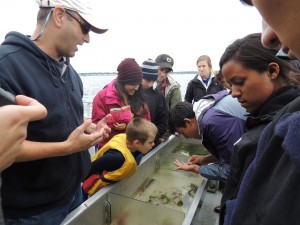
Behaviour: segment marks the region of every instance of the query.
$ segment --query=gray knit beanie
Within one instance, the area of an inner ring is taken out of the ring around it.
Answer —
[[[143,79],[156,81],[158,77],[158,65],[155,60],[151,59],[147,59],[142,63],[141,67],[143,74]]]

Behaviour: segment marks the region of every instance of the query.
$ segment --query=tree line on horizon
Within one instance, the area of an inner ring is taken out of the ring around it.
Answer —
[[[118,73],[116,72],[87,72],[85,73],[79,73],[80,76],[84,76],[99,75],[105,75],[109,76],[111,75],[115,75]],[[172,72],[172,74],[196,74],[199,72],[195,71],[179,71],[175,72]]]

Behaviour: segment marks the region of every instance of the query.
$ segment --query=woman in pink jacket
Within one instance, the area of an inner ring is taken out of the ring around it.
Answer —
[[[93,99],[92,120],[94,122],[98,122],[108,114],[111,113],[112,117],[108,124],[112,130],[110,134],[108,139],[104,142],[99,143],[99,148],[103,146],[107,141],[115,135],[121,133],[125,132],[126,124],[134,117],[142,117],[150,120],[150,115],[147,104],[140,85],[142,80],[143,74],[141,69],[137,63],[134,58],[125,58],[119,65],[117,69],[118,73],[117,78],[107,85],[101,90],[97,94]]]

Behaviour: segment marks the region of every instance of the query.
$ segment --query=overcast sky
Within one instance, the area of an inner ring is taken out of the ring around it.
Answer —
[[[79,73],[88,72],[115,72],[118,65],[124,58],[133,57],[140,64],[147,58],[155,59],[157,55],[164,53],[168,54],[174,58],[174,71],[195,71],[197,57],[206,53],[211,57],[214,69],[217,70],[219,60],[226,47],[234,40],[254,32],[261,32],[261,17],[254,8],[244,6],[237,0],[115,0],[106,0],[109,4],[105,13],[109,19],[109,31],[102,35],[90,34],[91,42],[80,47],[76,55],[71,61],[72,65]],[[6,33],[12,30],[31,35],[35,27],[38,6],[35,0],[19,0],[17,1],[8,1],[0,8],[0,19],[1,23],[0,40],[3,41]]]

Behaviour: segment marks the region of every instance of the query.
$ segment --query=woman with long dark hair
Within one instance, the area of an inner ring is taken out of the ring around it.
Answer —
[[[241,39],[237,40],[227,47],[220,60],[220,69],[226,81],[230,86],[232,96],[238,99],[242,106],[246,109],[249,114],[246,123],[247,131],[235,145],[232,155],[230,170],[221,204],[220,224],[223,224],[225,218],[225,224],[230,224],[230,218],[232,207],[232,203],[236,197],[240,187],[241,181],[247,169],[253,160],[256,152],[259,139],[264,128],[270,123],[277,112],[290,102],[300,96],[300,92],[298,85],[300,82],[300,77],[297,73],[292,64],[277,57],[276,56],[277,50],[267,49],[261,44],[261,34],[256,34],[251,34]]]
[[[101,90],[96,95],[93,100],[92,121],[96,123],[103,118],[108,114],[112,114],[112,118],[108,124],[112,129],[108,139],[104,142],[99,143],[99,147],[101,147],[111,138],[116,134],[125,132],[126,124],[134,117],[141,117],[150,120],[150,115],[146,101],[142,91],[142,86],[140,85],[142,81],[143,75],[141,68],[133,58],[126,58],[119,64],[117,69],[118,73],[117,78],[107,85]]]

